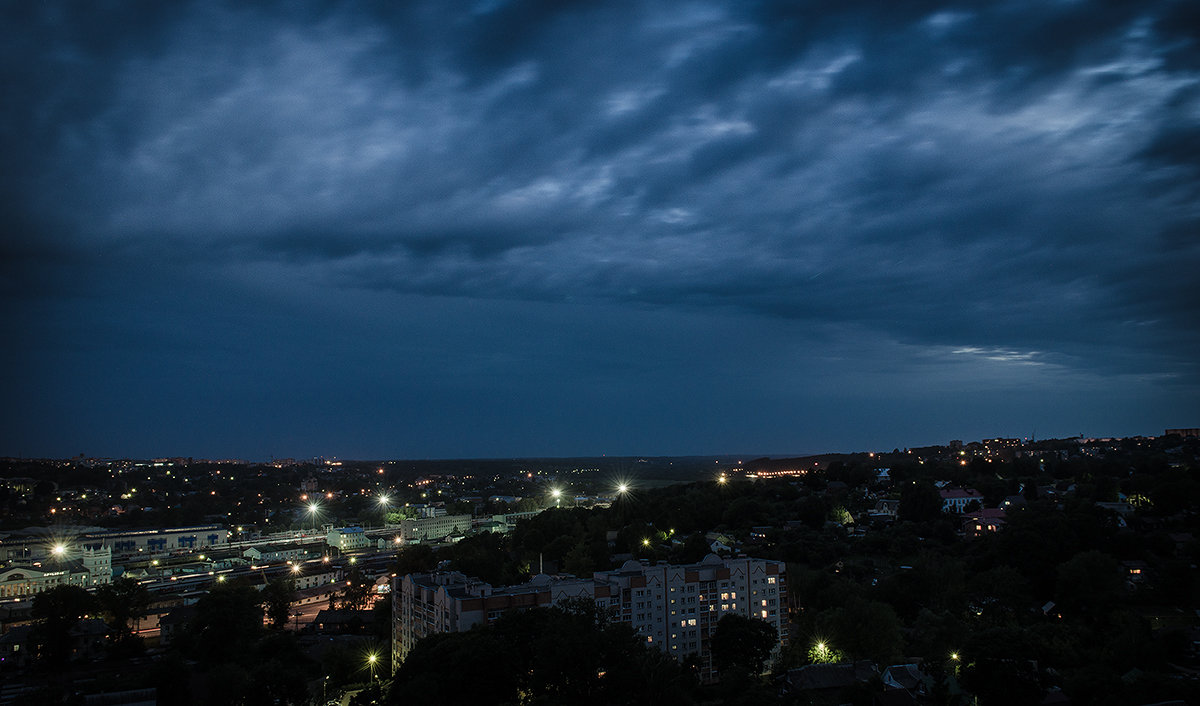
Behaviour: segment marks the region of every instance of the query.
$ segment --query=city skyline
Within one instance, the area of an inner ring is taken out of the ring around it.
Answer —
[[[0,144],[7,168],[1,177],[0,304],[6,404],[0,456],[457,458],[826,453],[945,443],[951,439],[1152,435],[1200,423],[1200,283],[1199,16],[1186,1],[1136,4],[868,4],[820,10],[776,3],[608,4],[592,7],[483,2],[465,10],[434,3],[346,7],[318,2],[249,8],[220,3],[128,3],[106,8],[14,5],[5,9]]]

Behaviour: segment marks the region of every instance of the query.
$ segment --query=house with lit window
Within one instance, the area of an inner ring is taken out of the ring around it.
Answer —
[[[983,503],[983,495],[978,490],[971,488],[944,488],[939,491],[943,505],[943,511],[960,515],[971,502]]]

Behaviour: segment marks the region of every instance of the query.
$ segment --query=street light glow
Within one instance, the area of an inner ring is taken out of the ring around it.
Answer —
[[[618,484],[617,491],[620,495],[629,491],[629,486],[625,483]]]
[[[380,496],[378,500],[379,505],[383,506],[387,505],[389,501],[389,497],[385,494]]]
[[[52,547],[52,553],[56,556],[60,557],[64,555],[66,551],[66,546],[60,543],[56,544]]]

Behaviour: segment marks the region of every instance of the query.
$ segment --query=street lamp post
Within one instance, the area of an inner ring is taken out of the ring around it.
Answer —
[[[387,512],[389,505],[389,498],[386,494],[382,494],[378,499],[378,503],[381,511],[381,526],[387,527]]]

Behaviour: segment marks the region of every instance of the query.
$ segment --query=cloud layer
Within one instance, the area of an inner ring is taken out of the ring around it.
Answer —
[[[970,365],[962,390],[1004,368],[1006,401],[1033,383],[1064,392],[1082,423],[1115,426],[1139,417],[1085,413],[1103,388],[1141,400],[1139,412],[1149,431],[1200,408],[1187,400],[1200,381],[1200,129],[1200,16],[1184,3],[849,3],[836,9],[793,3],[481,3],[467,11],[432,2],[349,10],[339,5],[127,5],[118,10],[12,9],[5,25],[0,144],[9,167],[0,182],[4,215],[0,272],[9,329],[38,333],[9,354],[15,367],[33,370],[68,347],[72,328],[109,318],[122,324],[96,324],[96,364],[58,362],[82,377],[138,376],[112,370],[116,348],[130,344],[135,358],[164,362],[183,394],[200,394],[210,377],[132,342],[176,326],[199,338],[184,346],[199,360],[262,361],[263,348],[214,349],[200,331],[228,333],[227,321],[247,317],[269,328],[307,327],[314,300],[334,308],[310,333],[324,341],[366,330],[404,366],[430,353],[401,343],[409,306],[440,313],[424,326],[432,339],[455,327],[479,332],[497,351],[555,338],[566,320],[579,321],[559,357],[496,362],[495,376],[512,382],[496,399],[545,395],[551,407],[589,396],[576,387],[611,367],[609,381],[640,380],[660,396],[683,394],[672,376],[730,374],[706,402],[749,404],[798,369],[809,379],[791,394],[854,389],[864,372],[898,366],[880,380],[878,406],[929,420],[911,434],[952,434],[930,394]],[[672,452],[718,450],[666,425],[682,407],[666,400],[637,423],[611,425],[611,436],[562,431],[581,443],[655,452],[653,426]],[[812,342],[795,366],[777,352],[704,350],[706,328],[788,349]],[[472,363],[452,349],[418,381],[436,401]],[[584,354],[589,329],[648,341],[637,356],[622,356],[606,337],[597,357]],[[835,432],[831,421],[823,436],[798,436],[795,447],[892,439]],[[538,311],[518,332],[481,313]],[[787,444],[787,431],[756,437],[751,427],[729,444]],[[451,436],[434,424],[428,454],[453,456]],[[23,431],[48,446],[53,417],[34,417]],[[294,398],[294,379],[281,379],[260,410]],[[391,454],[381,430],[345,447]],[[1022,424],[1032,404],[1013,403],[992,425]],[[680,352],[650,332],[676,329],[689,354]],[[508,453],[509,446],[481,444],[461,454]],[[365,384],[379,360],[339,384]],[[325,370],[315,361],[294,371],[299,380]],[[566,450],[532,439],[530,453]],[[416,382],[391,381],[387,389],[403,394]],[[96,413],[62,402],[83,421]],[[455,415],[434,403],[435,418]]]

